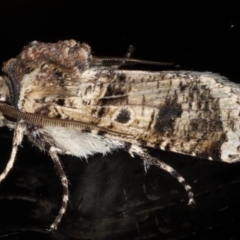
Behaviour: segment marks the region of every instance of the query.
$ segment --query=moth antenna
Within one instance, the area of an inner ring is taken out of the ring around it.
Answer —
[[[22,112],[19,110],[5,103],[0,103],[0,109],[1,113],[13,118],[19,120],[21,119],[36,125],[45,126],[63,127],[68,128],[84,130],[88,130],[92,131],[93,130],[98,131],[96,132],[101,131],[110,133],[114,136],[119,136],[119,133],[102,127],[97,126],[93,124],[77,121],[61,119],[57,119],[44,116],[37,114]],[[131,137],[131,135],[126,134],[122,133],[121,136]]]
[[[10,232],[12,233],[7,233],[3,235],[1,233],[0,238],[4,238],[15,235],[21,233],[19,232]]]
[[[18,199],[16,200],[20,200],[28,202],[39,202],[36,198],[28,196],[29,195],[17,194],[13,195],[9,194],[10,195],[2,195],[0,196],[0,200],[7,199],[14,200]]]
[[[106,57],[102,57],[96,58],[95,56],[92,60],[91,64],[90,62],[90,67],[107,67],[118,68],[122,66],[140,64],[150,65],[169,66],[174,64],[171,62],[164,62],[150,61],[137,59],[123,58],[116,58]]]
[[[133,45],[129,45],[128,50],[126,53],[124,58],[104,57],[93,57],[92,61],[90,65],[93,67],[100,66],[100,67],[103,66],[113,68],[118,68],[122,66],[139,64],[152,65],[166,66],[173,65],[173,63],[171,62],[163,62],[151,61],[136,59],[132,59],[131,57],[134,51],[135,51],[135,47]]]
[[[59,151],[59,149],[52,147],[51,147],[49,151],[49,153],[53,161],[56,168],[58,174],[60,178],[63,189],[62,202],[60,209],[58,214],[53,222],[50,227],[51,230],[56,230],[58,226],[59,222],[60,223],[63,216],[66,211],[67,206],[69,198],[68,181],[68,180],[58,156],[57,154]]]
[[[193,205],[195,204],[194,195],[191,187],[185,180],[177,171],[167,164],[143,151],[142,148],[136,145],[131,145],[130,149],[129,150],[130,155],[132,156],[135,154],[139,156],[144,161],[145,169],[146,171],[146,166],[152,165],[156,166],[161,169],[164,170],[170,174],[175,178],[182,184],[186,191],[188,195],[188,205]]]
[[[7,164],[3,172],[1,173],[0,178],[0,182],[5,179],[8,174],[12,168],[14,164],[15,161],[18,148],[18,147],[21,143],[22,142],[25,130],[25,125],[24,121],[19,121],[16,126],[14,133],[13,139],[12,148],[11,154]]]

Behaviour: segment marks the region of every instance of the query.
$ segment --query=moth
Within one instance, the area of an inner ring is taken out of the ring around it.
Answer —
[[[39,149],[48,153],[55,164],[57,172],[60,177],[63,188],[62,204],[58,214],[49,228],[56,230],[66,210],[69,198],[68,181],[59,158],[62,153],[76,156],[80,158],[86,158],[96,153],[106,154],[118,149],[123,149],[129,152],[131,156],[138,155],[143,161],[146,168],[153,165],[168,172],[182,184],[188,195],[188,204],[194,204],[194,197],[191,187],[180,174],[170,166],[160,160],[149,155],[145,148],[150,147],[211,160],[221,161],[230,163],[240,161],[240,131],[239,127],[240,105],[240,86],[217,74],[181,71],[162,71],[158,72],[129,70],[121,70],[117,68],[126,61],[137,62],[137,60],[125,59],[113,59],[114,64],[107,65],[105,59],[97,58],[92,56],[90,47],[86,44],[70,40],[53,43],[43,43],[35,41],[26,46],[18,56],[6,62],[3,67],[4,76],[0,77],[0,126],[6,126],[14,130],[14,135],[11,154],[5,170],[0,174],[0,182],[5,179],[15,162],[18,147],[21,143],[24,135]]]

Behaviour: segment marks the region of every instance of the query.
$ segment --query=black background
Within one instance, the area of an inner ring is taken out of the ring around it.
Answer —
[[[239,227],[240,223],[240,165],[215,162],[165,152],[150,150],[152,154],[169,163],[182,175],[193,188],[198,206],[194,210],[187,206],[186,193],[180,184],[168,174],[151,167],[145,176],[142,163],[138,158],[132,159],[126,152],[115,152],[104,157],[97,155],[87,161],[71,157],[61,156],[65,169],[70,180],[70,203],[66,214],[57,232],[47,232],[46,227],[50,225],[57,213],[61,199],[62,189],[50,158],[34,147],[26,139],[19,151],[15,166],[7,178],[0,185],[0,239],[205,239],[240,239]],[[121,1],[65,0],[51,1],[9,0],[0,2],[0,62],[4,62],[18,54],[25,45],[34,40],[50,42],[67,39],[72,39],[89,43],[95,56],[124,56],[130,43],[136,48],[133,57],[147,60],[166,61],[174,61],[175,65],[170,68],[175,69],[216,72],[236,82],[240,81],[239,67],[240,63],[240,21],[237,1],[142,1]],[[0,168],[4,168],[11,150],[12,132],[3,127],[0,131]]]

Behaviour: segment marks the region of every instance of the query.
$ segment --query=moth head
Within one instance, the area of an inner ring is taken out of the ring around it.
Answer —
[[[8,102],[10,98],[10,93],[9,88],[7,83],[8,79],[6,77],[0,76],[0,102]],[[10,121],[6,119],[2,113],[0,111],[0,127],[5,126],[6,126],[10,128],[14,128],[15,124],[15,123]]]
[[[7,78],[5,77],[0,76],[0,101],[3,102],[9,101],[10,97],[10,93],[9,88],[7,84]]]

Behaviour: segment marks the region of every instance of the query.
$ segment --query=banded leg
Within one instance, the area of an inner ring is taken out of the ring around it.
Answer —
[[[18,147],[21,143],[22,142],[25,130],[25,124],[22,120],[18,122],[14,131],[13,141],[12,145],[12,149],[10,157],[6,166],[3,172],[1,173],[0,178],[0,182],[5,179],[8,174],[12,168],[14,164],[15,161],[18,148]]]
[[[66,211],[67,206],[69,198],[68,181],[67,177],[64,171],[61,163],[58,157],[57,153],[59,153],[59,150],[53,147],[51,147],[49,153],[52,159],[57,170],[57,172],[60,178],[63,189],[62,202],[59,212],[53,223],[51,224],[50,228],[56,230],[58,226],[59,222],[60,223],[63,216]]]
[[[147,153],[142,150],[143,149],[136,145],[131,145],[129,152],[132,157],[135,154],[139,156],[143,159],[145,167],[146,170],[146,166],[152,165],[156,166],[161,169],[164,170],[169,173],[181,183],[185,189],[188,195],[188,205],[194,205],[195,203],[194,196],[191,186],[187,184],[185,180],[177,171],[167,164],[158,159],[151,156]]]

